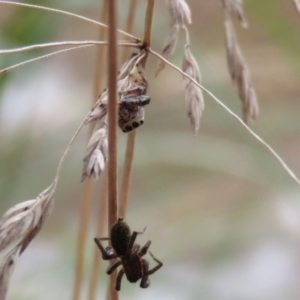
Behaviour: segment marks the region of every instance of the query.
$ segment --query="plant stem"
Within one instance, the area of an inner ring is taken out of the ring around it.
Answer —
[[[72,300],[78,300],[80,299],[82,283],[83,279],[84,263],[84,258],[86,241],[90,216],[91,209],[92,205],[92,189],[93,183],[91,179],[87,178],[85,181],[82,199],[80,209],[80,215],[79,220],[80,218],[78,233],[76,256],[75,278],[74,282],[73,295]]]
[[[97,225],[96,236],[103,236],[104,232],[105,225],[107,221],[107,172],[104,172],[103,177],[102,187],[99,202],[99,212],[97,216]],[[100,254],[98,248],[94,246],[94,255],[89,285],[88,294],[88,300],[94,300],[96,299],[98,279],[102,260],[100,258]],[[97,55],[96,70],[94,84],[94,102],[96,102],[103,82],[103,67],[105,60],[105,48],[101,47],[102,48],[98,48]],[[108,0],[105,0],[102,6],[100,19],[106,21],[107,17],[107,12]],[[106,34],[106,30],[102,27],[99,32],[99,40],[105,39]],[[92,129],[90,133],[92,134]]]
[[[134,151],[136,135],[136,129],[128,134],[126,150],[123,172],[120,199],[119,216],[125,217],[126,209],[128,201],[129,188],[131,173]],[[152,22],[154,6],[154,0],[148,0],[144,29],[144,43],[149,46],[151,42],[151,34]],[[141,62],[142,65],[145,69],[148,54],[146,53],[144,57]],[[130,30],[125,30],[128,31]]]
[[[151,37],[152,23],[154,7],[155,0],[148,0],[146,14],[145,22],[144,27],[144,38],[143,42],[148,46],[150,47],[151,41]],[[148,51],[146,55],[143,59],[141,63],[144,68],[145,68],[148,56]]]
[[[108,39],[109,43],[108,48],[108,116],[108,226],[109,230],[117,220],[117,115],[118,111],[117,100],[117,41],[116,16],[117,12],[115,0],[109,0],[108,5]],[[111,300],[118,300],[118,294],[115,289],[116,273],[115,271],[110,277],[110,293]]]
[[[130,177],[132,164],[134,153],[134,147],[135,143],[136,131],[134,130],[128,134],[126,149],[124,164],[123,169],[123,173],[121,187],[119,203],[119,216],[125,217],[129,191]],[[136,12],[137,0],[131,0],[130,5],[127,21],[126,28],[126,32],[132,32],[133,28],[135,12]],[[123,48],[122,61],[125,61],[128,55],[128,48]]]
[[[97,224],[96,237],[100,237],[104,235],[104,230],[107,220],[107,172],[105,172],[103,178],[103,180],[101,186],[101,191],[99,204],[99,208],[97,220]],[[95,245],[94,248],[94,254],[92,268],[90,281],[88,293],[88,299],[90,300],[94,300],[96,299],[99,274],[100,269],[102,260],[100,251],[99,250]]]
[[[109,26],[108,35],[109,42],[108,51],[108,92],[109,96],[108,105],[108,151],[109,155],[108,164],[108,197],[109,203],[108,207],[109,213],[109,229],[117,220],[117,126],[117,114],[118,110],[117,103],[117,55],[116,32],[116,0],[109,0],[108,11],[108,22]]]

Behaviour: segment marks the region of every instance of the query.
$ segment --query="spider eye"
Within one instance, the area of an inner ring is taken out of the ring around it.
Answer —
[[[137,122],[133,122],[132,125],[135,129],[136,128],[140,126],[139,125]]]

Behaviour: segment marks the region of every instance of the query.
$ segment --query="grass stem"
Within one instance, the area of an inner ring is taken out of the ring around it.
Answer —
[[[117,148],[117,116],[118,112],[117,93],[117,28],[116,24],[117,22],[117,6],[115,0],[109,0],[108,5],[108,39],[109,43],[108,48],[108,117],[108,228],[110,229],[117,220]],[[110,277],[110,284],[109,293],[111,300],[118,300],[118,294],[115,289],[116,275],[115,271]]]

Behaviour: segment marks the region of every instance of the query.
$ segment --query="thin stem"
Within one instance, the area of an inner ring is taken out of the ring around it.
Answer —
[[[85,124],[85,119],[86,121],[87,115],[80,125],[71,139],[60,160],[57,168],[56,175],[54,180],[56,180],[58,182],[62,167],[65,160],[71,147],[73,144],[79,133]]]
[[[200,88],[205,92],[212,98],[221,106],[245,128],[248,132],[266,148],[278,161],[293,180],[299,185],[300,185],[300,181],[293,171],[291,170],[285,162],[275,150],[257,134],[249,127],[244,122],[244,121],[228,108],[224,103],[211,93],[211,92],[201,85],[194,79],[190,76],[185,73],[179,68],[173,64],[171,63],[162,56],[156,52],[149,48],[148,51],[155,56],[162,60],[168,65],[177,71],[185,77],[191,80],[194,84]]]
[[[37,49],[49,47],[63,46],[72,45],[108,45],[108,41],[98,41],[89,40],[85,41],[71,41],[57,42],[38,44],[33,45],[12,49],[4,50],[0,50],[0,54],[8,54],[22,52]],[[125,41],[121,41],[117,44],[120,46],[136,47],[140,47],[142,45],[139,43],[134,43]]]
[[[124,164],[122,180],[121,187],[119,203],[120,203],[119,210],[119,216],[125,217],[128,200],[129,192],[129,188],[131,175],[132,165],[133,160],[135,143],[136,135],[136,130],[132,131],[128,134],[126,149],[125,158]]]
[[[132,164],[134,153],[134,147],[135,143],[136,131],[134,130],[129,133],[128,135],[126,148],[125,159],[124,163],[122,180],[121,187],[119,203],[119,216],[125,217],[128,200],[129,190],[130,179]],[[137,0],[131,0],[130,3],[129,13],[128,14],[126,28],[126,32],[132,32],[134,23],[135,11],[136,13]],[[128,48],[123,50],[122,61],[125,61],[128,55]]]
[[[128,199],[129,191],[129,187],[131,174],[134,151],[136,136],[136,129],[128,134],[126,150],[124,166],[123,171],[121,191],[120,197],[120,201],[119,216],[125,217],[126,210]],[[148,0],[146,14],[144,32],[144,43],[149,46],[151,42],[151,32],[153,15],[154,7],[154,0]],[[148,54],[147,52],[146,55],[142,58],[141,63],[144,68],[145,68],[147,60]]]
[[[97,231],[96,233],[98,237],[103,236],[104,232],[105,225],[107,221],[107,179],[107,171],[105,171],[103,178],[102,187],[100,196],[99,201],[99,212],[97,215],[98,224],[97,225]],[[95,300],[97,293],[97,288],[99,275],[102,259],[100,259],[101,255],[97,247],[94,247],[94,255],[89,285],[88,292],[88,300]],[[95,77],[94,84],[94,102],[96,102],[103,82],[103,66],[105,62],[105,52],[106,48],[99,47],[97,52]],[[101,14],[100,19],[106,21],[107,17],[107,12],[108,0],[105,0],[102,5]],[[102,27],[99,31],[99,40],[105,39],[106,34],[106,30]],[[90,126],[90,136],[93,130],[93,126]]]
[[[116,35],[116,5],[115,0],[110,0],[108,7],[108,18],[109,30],[108,35],[109,39],[108,58],[108,91],[109,95],[108,106],[108,151],[109,155],[108,166],[108,179],[109,217],[109,229],[117,220],[117,184],[116,186],[117,178],[117,126],[116,128],[117,120],[117,109],[118,111],[117,102],[117,58]]]
[[[144,38],[143,42],[148,46],[150,47],[151,41],[151,37],[152,23],[154,7],[155,0],[148,0],[147,5],[146,15],[145,19],[144,30]],[[144,58],[141,63],[144,68],[145,68],[147,60],[148,55],[148,51],[146,55]]]
[[[80,19],[96,25],[101,26],[105,28],[107,28],[109,27],[105,24],[101,22],[99,22],[89,18],[62,10],[43,6],[29,4],[17,2],[5,1],[0,1],[0,4],[5,4],[12,5],[21,6],[29,8],[33,8],[46,11],[53,12],[66,15]],[[140,39],[128,33],[121,30],[116,30],[120,33],[137,41],[140,41]]]
[[[36,58],[27,60],[22,62],[0,70],[0,75],[4,74],[14,69],[25,65],[42,59],[47,58],[60,54],[74,50],[93,46],[95,45],[82,45],[84,46],[79,46],[66,49],[53,52],[52,53],[37,57]]]
[[[109,0],[108,5],[108,22],[109,26],[108,31],[108,38],[109,42],[108,49],[108,121],[108,195],[108,228],[110,229],[117,220],[117,125],[117,112],[118,114],[117,98],[117,35],[116,24],[117,20],[116,16],[117,12],[116,0]],[[116,275],[115,271],[110,278],[110,293],[111,300],[118,300],[118,294],[115,289]]]
[[[74,282],[73,293],[72,300],[79,300],[80,298],[83,278],[84,262],[85,248],[86,242],[91,210],[92,202],[92,192],[93,182],[90,178],[86,178],[83,191],[82,200],[80,206],[80,210],[78,235],[76,251],[75,279]]]
[[[107,172],[104,173],[101,191],[99,204],[99,208],[97,220],[97,227],[96,236],[101,238],[104,234],[104,230],[107,219]],[[101,254],[98,248],[94,246],[94,252],[93,263],[90,281],[88,295],[88,299],[91,300],[95,300],[96,298],[97,289],[100,267],[102,259],[101,258]]]
[[[130,3],[129,11],[128,13],[127,20],[125,28],[125,31],[129,33],[132,32],[133,28],[135,13],[136,12],[137,0],[131,0]],[[126,60],[126,59],[129,54],[129,49],[127,48],[128,49],[123,49],[122,57],[121,60],[122,62]]]
[[[27,60],[22,62],[0,70],[0,75],[2,75],[14,69],[25,65],[42,59],[47,58],[70,51],[88,47],[97,45],[95,43],[91,44],[89,43],[79,46],[70,48],[57,51],[41,56],[31,59]],[[135,43],[121,43],[117,45],[121,46],[138,47],[139,45]],[[99,45],[107,45],[106,41],[105,43]]]

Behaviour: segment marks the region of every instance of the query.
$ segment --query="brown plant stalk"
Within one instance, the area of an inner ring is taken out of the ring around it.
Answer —
[[[128,199],[130,179],[133,159],[135,143],[136,135],[136,129],[128,134],[127,142],[123,172],[121,190],[120,195],[120,199],[119,216],[125,217],[127,202],[128,204]],[[151,38],[151,34],[153,14],[155,0],[148,0],[146,14],[144,29],[144,44],[150,47]],[[148,54],[146,54],[141,62],[142,67],[145,68],[147,60]]]
[[[103,180],[101,186],[101,193],[99,199],[99,211],[97,217],[97,223],[96,236],[103,236],[104,232],[105,225],[107,221],[107,172],[104,172]],[[96,299],[98,281],[101,264],[102,260],[98,249],[95,246],[92,267],[88,291],[88,299],[92,300]],[[97,100],[98,95],[99,95],[101,90],[101,86],[103,82],[103,70],[102,66],[104,65],[105,57],[105,52],[104,48],[99,48],[97,55],[96,70],[94,84],[94,105]],[[108,1],[106,0],[103,3],[102,10],[100,18],[105,21],[107,20]],[[99,40],[105,39],[106,31],[103,27],[99,32]]]
[[[110,229],[117,220],[117,116],[118,112],[117,93],[117,25],[116,27],[117,19],[117,6],[115,0],[109,0],[108,5],[108,39],[109,43],[108,48],[108,88],[108,160],[108,228]],[[114,272],[110,277],[110,285],[109,294],[111,300],[118,300],[118,294],[115,289],[116,273]]]
[[[73,294],[73,300],[79,300],[81,292],[83,279],[84,265],[84,258],[86,242],[86,239],[88,235],[89,223],[91,213],[92,203],[92,197],[93,183],[91,179],[87,178],[84,183],[82,199],[81,201],[80,216],[77,246],[76,265],[74,285]],[[104,62],[104,48],[99,46],[97,53],[97,59],[95,76],[93,92],[93,104],[99,95],[101,82],[103,81],[102,70],[102,66]],[[105,21],[105,17],[107,9],[107,1],[104,1],[102,6],[100,19]],[[99,40],[104,40],[106,31],[105,27],[101,27],[99,34]],[[89,132],[89,137],[91,136],[95,125],[90,125]]]
[[[107,177],[107,172],[104,172],[102,181],[101,186],[101,190],[99,202],[99,208],[97,216],[97,223],[96,236],[103,236],[105,227],[107,220],[107,184],[108,186]],[[98,281],[100,270],[102,260],[101,258],[101,254],[98,248],[94,246],[94,255],[93,260],[90,280],[88,292],[88,300],[96,300]]]
[[[136,131],[134,130],[129,133],[128,135],[126,148],[124,164],[123,169],[123,173],[121,185],[119,204],[119,211],[118,215],[124,217],[125,217],[127,204],[128,200],[128,195],[130,179],[131,170],[134,152],[135,139],[136,135]],[[137,0],[131,0],[130,5],[127,21],[126,28],[126,32],[130,32],[133,30],[134,18],[137,4]],[[128,48],[124,48],[122,56],[122,62],[125,61],[129,53]]]

